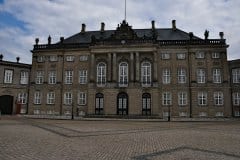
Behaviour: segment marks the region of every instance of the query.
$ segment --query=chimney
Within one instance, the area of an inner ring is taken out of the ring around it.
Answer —
[[[189,36],[190,40],[192,40],[194,35],[193,32],[189,32]]]
[[[0,54],[0,61],[4,60],[3,59],[3,54]]]
[[[219,32],[219,35],[222,40],[224,37],[224,32]]]
[[[86,26],[83,22],[82,26],[81,33],[85,33],[86,30]]]
[[[151,23],[152,23],[152,30],[155,30],[155,21],[153,19]]]
[[[35,45],[38,45],[39,41],[39,38],[36,38],[35,41]]]
[[[48,41],[48,45],[52,44],[51,43],[51,36],[49,34]]]
[[[99,31],[104,32],[105,28],[105,23],[103,22],[101,22],[101,30]]]
[[[176,20],[172,20],[172,29],[175,30],[176,30]]]
[[[63,43],[64,39],[64,37],[60,37],[60,42]]]
[[[17,63],[19,63],[20,59],[20,57],[16,57]]]

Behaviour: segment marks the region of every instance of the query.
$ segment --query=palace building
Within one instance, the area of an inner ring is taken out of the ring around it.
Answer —
[[[219,33],[219,39],[209,39],[209,34],[206,30],[203,38],[197,37],[191,32],[188,33],[178,28],[174,19],[170,28],[156,28],[154,20],[149,28],[145,29],[133,29],[124,19],[115,30],[105,30],[105,24],[101,22],[101,28],[97,31],[86,31],[86,24],[82,24],[82,28],[80,32],[67,38],[61,37],[59,42],[52,44],[50,35],[46,44],[39,44],[39,39],[36,37],[36,43],[32,51],[33,54],[28,94],[28,105],[27,110],[29,115],[67,115],[97,117],[155,117],[159,118],[176,117],[196,118],[201,117],[225,117],[240,116],[240,60],[227,61],[227,51],[228,45],[225,40],[223,31]]]

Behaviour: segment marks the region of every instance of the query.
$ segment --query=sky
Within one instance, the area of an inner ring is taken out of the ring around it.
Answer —
[[[25,63],[32,63],[32,55],[31,51],[35,42],[35,38],[40,38],[39,44],[46,44],[48,36],[51,35],[52,39],[52,43],[58,42],[61,36],[66,38],[81,31],[81,24],[85,22],[87,31],[100,30],[101,21],[105,23],[105,29],[108,30],[116,29],[117,25],[124,19],[125,7],[124,0],[0,0],[0,54],[4,54],[4,60],[12,61],[16,61],[16,57],[20,56],[20,62]],[[127,21],[134,29],[143,28],[151,28],[151,21],[154,20],[157,28],[171,28],[171,22],[174,18],[178,29],[188,32],[192,32],[199,37],[204,38],[204,31],[209,29],[209,39],[219,39],[219,32],[224,32],[224,37],[229,45],[228,52],[228,60],[240,59],[240,0],[127,0]]]

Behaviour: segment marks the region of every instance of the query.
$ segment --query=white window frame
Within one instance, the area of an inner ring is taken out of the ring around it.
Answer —
[[[66,70],[65,73],[65,84],[72,84],[73,82],[73,70]]]
[[[178,104],[179,106],[183,106],[187,105],[187,92],[179,92],[178,95]]]
[[[240,68],[236,68],[232,69],[232,79],[233,83],[240,83]]]
[[[199,112],[199,117],[207,117],[207,113],[205,112]]]
[[[164,106],[168,105],[172,105],[172,94],[169,92],[163,92],[162,95],[162,105],[166,105]]]
[[[8,84],[13,83],[13,70],[9,69],[5,69],[4,72],[4,83],[10,83]]]
[[[66,57],[66,61],[69,62],[73,62],[75,58],[75,56],[71,55],[67,55]]]
[[[79,83],[82,84],[86,84],[87,82],[87,78],[88,74],[87,70],[80,70],[79,73]]]
[[[224,113],[222,112],[216,112],[215,116],[218,117],[223,117],[224,115]]]
[[[222,106],[224,103],[224,97],[223,92],[214,92],[214,105],[218,106]]]
[[[47,104],[55,104],[55,92],[48,92],[47,95]]]
[[[20,74],[20,84],[28,84],[29,76],[29,72],[27,71],[21,71]]]
[[[19,93],[18,95],[18,99],[17,102],[20,104],[27,104],[27,93],[21,92],[23,93]]]
[[[152,82],[152,77],[151,79],[152,74],[151,76],[152,72],[151,74],[152,70],[151,67],[151,63],[146,61],[144,62],[142,62],[141,65],[141,80],[142,86],[150,86]]]
[[[199,59],[204,59],[205,57],[205,53],[203,51],[200,51],[196,52],[196,58]]]
[[[206,83],[206,73],[205,69],[197,69],[197,83]]]
[[[72,105],[72,102],[73,96],[71,92],[65,92],[64,95],[64,105]]]
[[[186,54],[184,53],[177,53],[177,59],[181,60],[186,59]]]
[[[218,52],[212,52],[212,58],[215,59],[219,59],[220,57],[220,53]]]
[[[236,106],[240,106],[240,92],[234,92],[232,96],[233,100],[233,105]]]
[[[86,105],[87,103],[87,96],[85,92],[79,92],[78,95],[78,104],[81,105]]]
[[[170,84],[171,82],[171,70],[167,68],[166,68],[162,70],[162,80],[163,84]]]
[[[37,62],[44,62],[44,56],[37,56]]]
[[[235,111],[234,114],[235,117],[240,117],[240,111]]]
[[[48,83],[51,84],[56,84],[56,80],[57,82],[56,77],[57,79],[56,71],[49,71],[49,76]]]
[[[88,61],[88,55],[81,55],[79,59],[81,61]]]
[[[198,96],[197,97],[198,101],[198,105],[201,106],[206,106],[207,104],[207,92],[198,92]]]
[[[221,73],[221,69],[217,68],[214,68],[213,71],[213,83],[221,83],[222,81]]]
[[[161,55],[163,60],[164,59],[165,60],[170,59],[170,53],[162,53]]]
[[[187,117],[187,112],[179,112],[179,117]]]
[[[41,104],[41,101],[42,97],[41,99],[42,95],[40,91],[36,91],[34,94],[34,104]]]
[[[102,62],[100,62],[99,64],[98,62],[97,69],[97,85],[100,86],[105,86],[106,82],[107,75],[106,77],[107,71],[107,67],[106,63]]]
[[[119,65],[119,76],[118,80],[119,78],[118,82],[119,80],[119,85],[120,87],[124,87],[128,86],[128,63],[126,62],[121,62]]]
[[[36,74],[36,80],[35,78],[36,84],[43,84],[44,80],[44,71],[37,71]]]
[[[178,82],[179,84],[183,84],[186,83],[186,76],[187,78],[186,73],[186,69],[184,68],[178,68],[178,72],[177,70],[178,74]]]
[[[49,57],[49,61],[54,62],[58,61],[58,56],[56,55],[50,55]]]

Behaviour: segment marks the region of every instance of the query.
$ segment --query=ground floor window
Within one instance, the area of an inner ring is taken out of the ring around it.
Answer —
[[[95,103],[95,114],[103,114],[103,113],[104,109],[103,111],[104,107],[104,95],[102,93],[98,93],[96,94]]]
[[[142,96],[142,114],[145,115],[151,115],[151,95],[148,93],[144,93]]]
[[[128,115],[128,95],[125,93],[119,93],[117,97],[117,114],[120,115]]]

